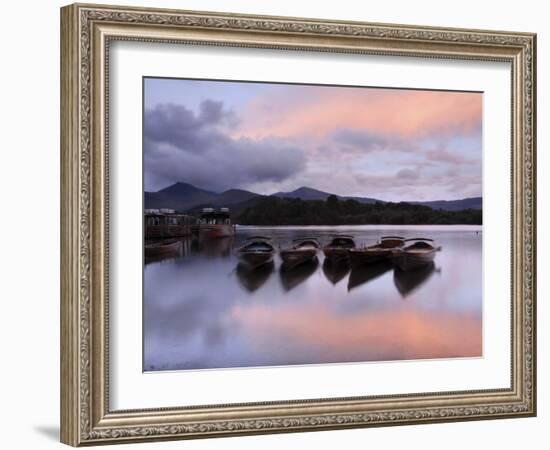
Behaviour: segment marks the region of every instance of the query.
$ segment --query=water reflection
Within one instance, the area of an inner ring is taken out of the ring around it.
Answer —
[[[334,286],[345,277],[350,271],[350,263],[346,260],[336,260],[328,258],[325,258],[323,264],[323,272],[327,280],[330,281]]]
[[[315,256],[312,260],[296,266],[292,267],[282,264],[279,272],[282,285],[287,292],[295,288],[316,272],[319,265],[319,259]]]
[[[348,291],[349,291],[371,281],[379,277],[394,268],[391,261],[382,261],[372,264],[365,264],[353,267],[348,280]]]
[[[229,257],[231,253],[232,248],[234,241],[234,237],[221,237],[223,238],[211,239],[204,239],[196,240],[197,244],[195,248],[196,252],[211,258],[222,257]]]
[[[445,249],[436,256],[436,262],[417,271],[402,272],[385,263],[350,268],[349,264],[327,261],[321,253],[312,263],[288,269],[277,255],[272,263],[253,270],[240,266],[233,252],[248,236],[258,234],[258,229],[240,228],[235,238],[211,240],[182,239],[181,254],[146,259],[144,271],[144,371],[310,364],[337,362],[397,360],[402,359],[481,356],[481,261],[482,235],[468,229],[455,231],[452,227],[407,230],[367,227],[355,227],[340,231],[355,236],[359,245],[385,234],[398,234],[406,236],[425,235],[432,237]],[[305,234],[313,235],[325,244],[335,232],[332,228],[314,230],[276,228],[260,231],[273,237],[276,242],[286,242]]]
[[[275,266],[272,260],[270,262],[259,267],[253,268],[241,263],[237,264],[236,271],[237,276],[240,283],[248,292],[253,292],[260,288],[268,279],[274,271]]]
[[[429,278],[436,272],[435,263],[431,262],[430,264],[415,270],[407,271],[403,271],[397,267],[394,269],[394,282],[397,289],[403,298],[407,297],[417,290],[421,286],[428,281]]]
[[[176,260],[181,257],[183,253],[181,252],[176,252],[169,254],[149,256],[148,255],[144,257],[144,264],[146,265],[154,263],[158,263],[163,262],[168,263],[168,262]]]

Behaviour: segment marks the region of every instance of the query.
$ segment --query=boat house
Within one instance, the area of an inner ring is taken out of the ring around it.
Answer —
[[[178,237],[191,235],[193,226],[197,225],[197,219],[192,216],[178,213],[172,209],[146,209],[144,212],[144,224],[145,238],[155,238]]]

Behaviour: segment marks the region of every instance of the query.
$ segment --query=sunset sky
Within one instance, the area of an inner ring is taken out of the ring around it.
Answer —
[[[372,197],[387,201],[457,199],[482,195],[482,93],[453,92],[355,87],[342,87],[146,78],[144,82],[144,169],[145,191],[155,191],[179,181],[217,192],[232,188],[245,189],[262,194],[293,190],[305,186],[345,196]]]

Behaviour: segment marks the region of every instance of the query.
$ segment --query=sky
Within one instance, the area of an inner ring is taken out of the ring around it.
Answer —
[[[482,195],[482,93],[378,88],[150,78],[144,78],[144,187],[146,191],[157,191],[176,182],[190,183],[200,188],[218,192],[236,188],[267,195],[280,191],[287,192],[305,186],[344,196],[373,197],[384,201],[429,200],[451,200]]]

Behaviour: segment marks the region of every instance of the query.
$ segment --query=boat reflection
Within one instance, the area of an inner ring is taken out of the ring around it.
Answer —
[[[350,269],[350,265],[348,260],[334,260],[329,258],[325,258],[323,265],[323,272],[326,278],[334,285],[340,281],[349,273]]]
[[[260,288],[268,279],[274,270],[274,263],[272,261],[256,268],[251,268],[245,264],[239,263],[236,268],[236,274],[240,284],[249,292],[253,292]]]
[[[206,256],[215,258],[220,257],[228,257],[231,255],[231,251],[234,239],[233,237],[222,237],[214,239],[199,239],[197,249],[198,253]]]
[[[391,261],[382,261],[372,264],[365,264],[353,267],[348,280],[348,292],[355,288],[371,281],[381,276],[392,269],[393,265]]]
[[[144,259],[144,265],[146,266],[155,263],[164,263],[179,259],[181,257],[181,253],[171,253],[173,254],[169,254],[150,256],[145,256]]]
[[[291,268],[284,264],[281,265],[280,270],[280,277],[284,291],[289,291],[303,282],[314,273],[315,273],[319,265],[319,261],[317,257],[315,257],[310,261]]]
[[[415,291],[421,286],[426,283],[436,270],[433,261],[431,263],[415,270],[409,271],[404,271],[395,266],[394,273],[394,283],[397,289],[403,298],[407,297]]]

